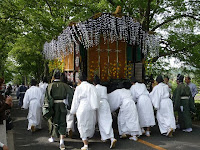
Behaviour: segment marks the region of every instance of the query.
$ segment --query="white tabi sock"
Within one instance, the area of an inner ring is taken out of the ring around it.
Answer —
[[[145,132],[144,128],[141,128],[142,134],[145,134]]]
[[[111,139],[110,137],[111,142],[116,139],[112,137]]]
[[[111,143],[110,148],[114,148],[117,141],[115,138],[111,138],[110,141],[111,139]]]
[[[137,141],[138,139],[134,134],[133,136],[128,139],[132,140]]]
[[[60,145],[63,144],[64,144],[64,140],[62,139],[60,139]]]
[[[48,140],[50,143],[53,142],[54,142],[53,136],[52,138],[51,136]]]
[[[82,150],[88,150],[88,145],[84,145],[81,149]]]
[[[82,142],[83,141],[87,140],[87,138],[82,138]]]

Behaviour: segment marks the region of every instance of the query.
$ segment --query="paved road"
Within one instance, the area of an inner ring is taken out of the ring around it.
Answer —
[[[115,150],[133,150],[131,149],[140,150],[151,150],[155,149],[162,150],[168,149],[169,150],[200,150],[200,144],[199,140],[200,136],[200,127],[196,126],[193,127],[193,133],[185,133],[181,131],[177,130],[175,133],[173,138],[170,138],[160,135],[159,130],[157,126],[152,128],[152,133],[151,137],[141,136],[138,142],[131,141],[127,139],[119,139],[119,137],[116,133],[115,135],[118,141]],[[15,150],[54,150],[58,149],[59,141],[52,143],[48,143],[48,136],[47,126],[45,121],[43,121],[43,129],[32,134],[26,130],[27,128],[27,120],[26,118],[27,114],[27,110],[22,110],[16,107],[16,101],[14,107],[12,111],[12,115],[14,122],[14,127],[13,131],[14,141]],[[96,132],[94,138],[91,140],[89,140],[89,150],[109,150],[109,142],[103,143],[99,140],[100,138],[99,132]],[[73,137],[73,139],[66,138],[65,141],[66,148],[70,150],[78,150],[82,147],[82,143],[77,132]]]

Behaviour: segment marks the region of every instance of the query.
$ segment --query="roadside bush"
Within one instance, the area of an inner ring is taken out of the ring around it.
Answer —
[[[192,116],[194,117],[192,117],[194,121],[200,121],[200,103],[195,103],[196,110],[196,114],[194,115]]]

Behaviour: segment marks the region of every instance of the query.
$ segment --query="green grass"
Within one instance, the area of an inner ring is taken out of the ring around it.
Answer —
[[[196,96],[200,96],[200,93],[199,93],[197,94],[196,95]]]
[[[199,103],[200,103],[200,94],[197,94],[195,97],[195,104],[196,102]],[[197,101],[198,101],[199,102],[197,102]]]
[[[200,103],[200,100],[195,100],[195,103]]]

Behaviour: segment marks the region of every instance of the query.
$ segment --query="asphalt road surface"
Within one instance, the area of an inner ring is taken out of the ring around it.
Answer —
[[[200,135],[200,126],[193,126],[193,133],[185,133],[179,130],[174,133],[174,137],[170,138],[161,135],[159,131],[158,126],[152,127],[151,137],[141,136],[137,142],[126,139],[120,139],[116,131],[115,136],[118,141],[116,144],[115,150],[152,150],[156,149],[161,150],[200,150],[200,141],[199,143]],[[47,123],[43,120],[43,129],[35,132],[36,133],[31,134],[31,132],[27,130],[27,125],[28,123],[26,117],[28,111],[17,108],[17,102],[14,98],[14,106],[12,110],[12,117],[14,121],[14,129],[12,130],[13,136],[14,149],[17,150],[54,150],[59,149],[59,138],[53,143],[49,143],[48,140],[49,136],[48,132]],[[89,142],[89,150],[109,150],[110,142],[103,143],[100,139],[100,135],[97,130],[94,136]],[[65,144],[67,150],[79,150],[83,145],[81,140],[80,140],[78,132],[75,132],[72,138],[65,138]],[[13,141],[8,141],[11,142]]]

